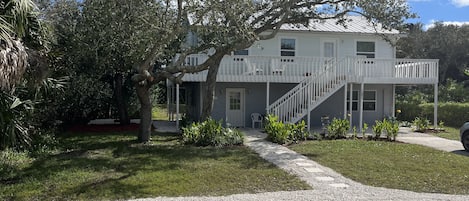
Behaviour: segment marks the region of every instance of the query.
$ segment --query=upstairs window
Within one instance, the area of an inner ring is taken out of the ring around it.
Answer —
[[[281,39],[281,56],[295,56],[296,44],[296,40],[294,39]]]
[[[243,49],[241,50],[237,50],[233,52],[233,55],[247,55],[245,56],[249,55],[249,50],[247,49]]]
[[[357,44],[356,48],[357,56],[364,56],[367,58],[375,58],[375,42],[370,42],[358,41]]]

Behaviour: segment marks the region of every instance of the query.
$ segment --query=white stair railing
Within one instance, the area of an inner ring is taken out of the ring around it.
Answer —
[[[326,65],[328,65],[324,71],[314,76],[308,77],[288,92],[266,108],[268,113],[278,116],[280,121],[288,123],[295,123],[299,121],[321,103],[341,88],[345,84],[346,80],[347,67],[346,63],[347,59],[344,59],[339,62],[335,59],[331,59]]]

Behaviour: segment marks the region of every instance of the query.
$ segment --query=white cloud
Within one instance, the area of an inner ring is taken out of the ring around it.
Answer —
[[[423,28],[425,29],[423,30],[428,30],[430,28],[434,27],[434,26],[436,22],[440,22],[445,25],[457,25],[455,26],[469,25],[469,21],[439,21],[431,20],[429,24],[426,24]]]
[[[458,7],[462,7],[469,6],[469,0],[451,0],[452,4]]]

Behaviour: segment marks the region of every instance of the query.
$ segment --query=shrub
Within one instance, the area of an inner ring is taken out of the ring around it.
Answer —
[[[382,121],[380,121],[376,120],[375,123],[376,124],[372,126],[372,129],[374,136],[373,136],[376,140],[380,138],[382,133],[384,129],[384,125]]]
[[[306,124],[305,121],[302,120],[300,123],[296,124],[287,124],[287,129],[290,133],[288,138],[295,143],[298,143],[299,141],[303,141],[307,139],[308,134],[305,129]]]
[[[303,121],[297,124],[285,124],[279,121],[277,116],[273,115],[268,115],[266,119],[266,123],[265,130],[268,136],[268,140],[269,140],[275,143],[282,144],[292,143],[292,142],[296,143],[302,140],[306,140],[308,134],[305,129],[305,122]]]
[[[327,129],[329,134],[329,138],[334,139],[345,138],[346,133],[350,128],[350,124],[348,120],[346,119],[340,119],[334,118],[331,123],[327,126]]]
[[[288,143],[287,142],[289,133],[286,125],[278,120],[278,117],[274,115],[268,115],[266,119],[266,123],[265,130],[268,136],[268,140],[269,140],[275,143],[282,144]]]
[[[438,120],[445,122],[445,125],[449,126],[458,127],[462,125],[466,121],[469,119],[469,103],[446,102],[447,103],[438,103]],[[424,117],[428,119],[433,119],[434,109],[434,103],[424,103],[426,104],[421,104],[417,107],[422,111],[420,115],[415,117]]]
[[[183,128],[183,142],[186,144],[193,144],[199,146],[223,146],[238,145],[242,144],[244,139],[244,135],[239,131],[234,129],[228,128],[224,128],[221,121],[216,121],[212,119],[205,120],[206,121],[198,123],[193,123],[189,126]]]
[[[424,118],[416,117],[413,122],[413,124],[415,127],[415,131],[420,132],[424,132],[429,128],[429,124],[430,124],[429,120]]]
[[[397,121],[387,121],[385,118],[382,123],[383,125],[383,127],[386,133],[387,139],[390,141],[395,141],[396,138],[399,130],[399,125]]]

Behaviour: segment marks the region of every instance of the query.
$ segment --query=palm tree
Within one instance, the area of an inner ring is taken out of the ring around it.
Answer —
[[[0,0],[0,150],[8,147],[19,148],[30,143],[31,139],[29,133],[28,119],[32,106],[31,101],[23,101],[15,96],[15,86],[22,78],[28,65],[28,56],[27,49],[22,41],[26,40],[35,39],[40,28],[39,21],[35,12],[37,10],[35,4],[30,0]]]
[[[30,33],[31,25],[38,25],[30,22],[37,22],[36,13],[35,15],[36,5],[30,0],[0,0],[0,90],[10,91],[14,89],[15,84],[21,79],[26,69],[28,56],[26,49],[21,39],[31,34]]]

